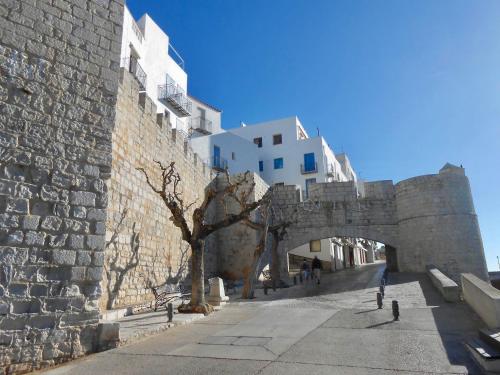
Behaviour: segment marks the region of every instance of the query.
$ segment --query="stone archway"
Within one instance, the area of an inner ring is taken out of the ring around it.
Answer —
[[[389,250],[389,259],[388,264],[392,270],[415,272],[425,272],[427,265],[434,265],[454,280],[459,282],[461,273],[470,272],[487,281],[488,276],[480,232],[473,204],[469,183],[463,169],[446,164],[438,174],[421,176],[402,181],[395,185],[390,181],[381,181],[364,183],[364,191],[360,194],[354,182],[335,182],[312,184],[309,190],[309,201],[301,202],[297,186],[279,186],[275,188],[275,197],[272,208],[284,218],[293,218],[293,223],[288,230],[288,237],[280,243],[281,267],[282,273],[287,268],[283,257],[288,251],[312,240],[334,237],[346,237],[370,239],[386,244]]]

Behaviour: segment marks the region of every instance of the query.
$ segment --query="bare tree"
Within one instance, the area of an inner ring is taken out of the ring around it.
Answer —
[[[218,192],[212,183],[205,190],[204,198],[200,205],[193,209],[195,202],[186,204],[180,189],[181,177],[175,166],[175,161],[165,166],[160,161],[155,161],[161,173],[160,184],[156,186],[144,168],[136,168],[145,175],[147,184],[161,199],[172,215],[170,219],[181,231],[182,239],[189,244],[191,251],[192,291],[190,304],[184,307],[182,311],[208,314],[212,308],[205,302],[204,289],[204,242],[207,237],[218,230],[227,227],[247,218],[261,204],[260,200],[249,202],[255,183],[250,183],[250,173],[248,172],[233,181],[228,178],[229,183]],[[226,213],[222,219],[213,223],[208,223],[206,217],[210,204],[218,197],[224,199],[227,195],[247,202],[238,213]],[[187,218],[190,210],[192,210],[192,227],[190,228]]]
[[[278,249],[279,243],[286,237],[287,229],[293,222],[297,213],[297,209],[295,207],[292,213],[288,213],[286,219],[284,214],[273,206],[273,202],[274,194],[272,186],[262,199],[261,204],[258,209],[256,219],[248,218],[242,222],[259,233],[259,240],[254,251],[251,266],[244,274],[244,281],[242,293],[242,298],[253,298],[255,283],[261,270],[259,266],[263,255],[268,245],[268,241],[271,241],[271,277],[274,288],[282,283],[279,266],[280,260]],[[238,202],[241,206],[244,202]]]
[[[264,196],[261,205],[257,210],[257,217],[253,219],[249,217],[242,222],[259,233],[259,239],[255,248],[250,266],[244,270],[242,294],[241,298],[248,299],[253,298],[255,283],[259,275],[258,274],[259,264],[262,256],[265,251],[267,243],[269,223],[268,220],[269,216],[270,204],[271,202],[268,196]],[[242,206],[244,202],[237,201]]]

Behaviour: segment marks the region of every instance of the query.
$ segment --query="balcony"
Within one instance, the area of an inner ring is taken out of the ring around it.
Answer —
[[[307,165],[301,164],[301,174],[308,174],[317,173],[318,171],[318,169],[317,162],[314,162],[314,165]]]
[[[187,117],[191,115],[192,107],[192,102],[188,98],[183,89],[178,85],[167,75],[167,84],[158,86],[158,100],[165,105],[170,109],[179,117]]]
[[[121,66],[128,70],[131,74],[132,73],[138,82],[140,91],[145,91],[146,89],[147,76],[146,74],[138,62],[137,58],[131,57],[127,57],[122,59]]]
[[[190,118],[190,131],[196,131],[205,135],[213,134],[212,133],[212,121],[208,120],[205,118],[200,117],[196,117],[194,118]]]
[[[208,165],[208,166],[217,171],[223,171],[228,169],[228,160],[219,156],[214,156],[214,155],[209,159],[204,162]]]

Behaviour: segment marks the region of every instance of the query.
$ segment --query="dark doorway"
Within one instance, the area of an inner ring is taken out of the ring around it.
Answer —
[[[393,272],[398,272],[397,252],[395,248],[391,246],[387,245],[385,245],[386,265],[388,271]]]

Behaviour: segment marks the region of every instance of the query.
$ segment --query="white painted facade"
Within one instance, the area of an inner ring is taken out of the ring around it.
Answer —
[[[227,167],[232,174],[237,173],[242,173],[255,170],[255,165],[258,165],[258,159],[255,150],[257,146],[240,137],[229,132],[222,132],[217,134],[197,137],[192,137],[190,141],[191,147],[206,164],[215,169],[223,169]],[[214,148],[218,147],[220,151],[219,157],[215,157]]]
[[[189,96],[192,103],[192,113],[190,119],[191,136],[194,138],[207,135],[207,133],[216,134],[223,132],[221,125],[221,119],[222,111],[206,103],[195,97]]]
[[[156,105],[158,113],[166,113],[173,128],[183,131],[187,135],[197,135],[196,131],[191,130],[191,126],[206,127],[209,123],[216,133],[221,131],[221,111],[203,102],[188,95],[188,76],[183,66],[184,62],[172,46],[169,36],[160,28],[148,14],[145,14],[136,22],[129,10],[125,5],[121,51],[121,66],[131,71],[143,85],[143,89]]]
[[[310,138],[297,117],[292,117],[250,125],[244,125],[238,128],[231,129],[227,131],[246,139],[250,142],[254,143],[256,139],[262,139],[262,146],[256,148],[262,171],[259,171],[258,163],[254,170],[258,171],[263,179],[270,185],[280,183],[296,185],[300,186],[303,193],[303,198],[307,198],[307,181],[326,182],[351,180],[344,173],[341,165],[323,137],[319,136]],[[283,168],[276,168],[276,159],[283,159]],[[306,154],[314,154],[313,161],[308,163],[305,159]],[[273,137],[281,134],[281,144],[275,144]],[[356,176],[352,168],[348,171],[355,180]]]
[[[206,161],[214,158],[213,146],[218,146],[221,157],[231,173],[238,173],[248,170],[258,172],[263,179],[270,185],[282,183],[288,185],[299,185],[302,192],[302,199],[307,199],[308,183],[357,180],[356,175],[346,155],[342,154],[340,162],[323,137],[319,136],[310,138],[298,118],[295,116],[251,125],[242,124],[239,128],[230,129],[214,135],[192,139],[191,144],[194,150]],[[308,258],[316,256],[322,261],[329,262],[333,269],[342,268],[345,258],[349,259],[349,254],[345,255],[344,250],[331,239],[321,239],[321,252],[311,252],[309,242],[289,252],[295,255]],[[356,264],[360,264],[361,256],[357,249],[354,256]]]

